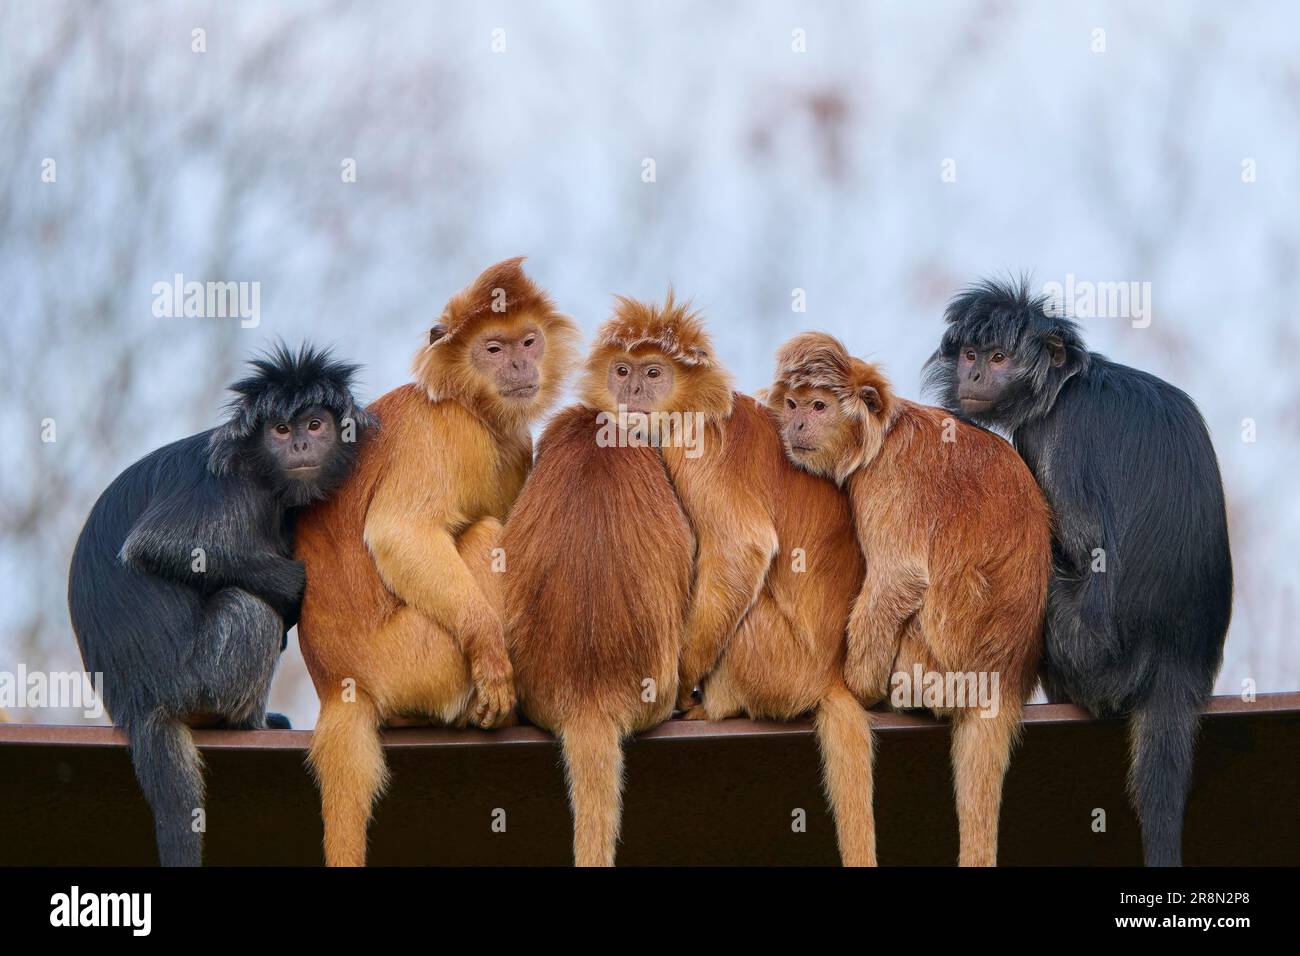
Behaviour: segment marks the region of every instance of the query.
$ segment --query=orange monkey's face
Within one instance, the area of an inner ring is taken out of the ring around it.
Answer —
[[[647,413],[666,409],[673,391],[676,374],[673,363],[657,352],[648,352],[634,356],[625,354],[612,356],[607,373],[607,387],[615,405],[626,407],[627,411]]]
[[[530,321],[515,326],[489,327],[475,336],[469,351],[471,363],[480,374],[489,381],[499,397],[507,401],[525,403],[537,398],[543,382],[543,357],[546,346],[545,336],[540,326]]]
[[[832,392],[826,389],[804,387],[785,390],[777,412],[786,453],[793,462],[816,474],[833,476],[841,459],[852,451],[856,443],[854,423],[843,414],[838,400]]]

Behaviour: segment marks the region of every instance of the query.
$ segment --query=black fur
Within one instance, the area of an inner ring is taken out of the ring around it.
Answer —
[[[1044,298],[1031,296],[1024,280],[1017,284],[984,283],[958,295],[948,307],[942,344],[926,364],[925,381],[949,410],[959,414],[957,363],[961,347],[1000,347],[1017,362],[1017,375],[1004,394],[976,422],[1005,429],[1037,478],[1054,512],[1054,571],[1049,590],[1043,684],[1049,698],[1071,700],[1098,715],[1129,715],[1132,745],[1130,789],[1142,823],[1145,863],[1177,866],[1181,861],[1181,832],[1198,721],[1220,665],[1232,604],[1232,572],[1224,498],[1217,460],[1204,422],[1189,396],[1162,380],[1087,351],[1074,322],[1046,314]],[[1053,368],[1045,343],[1053,335],[1065,346],[1065,364]],[[1095,548],[1105,549],[1105,573],[1091,571]]]
[[[201,760],[186,723],[201,718],[235,728],[288,727],[283,717],[265,712],[271,679],[289,630],[297,621],[306,572],[292,557],[292,509],[333,491],[350,470],[359,441],[339,441],[334,459],[314,484],[287,481],[265,460],[258,442],[263,422],[290,418],[311,405],[325,405],[339,422],[354,421],[357,440],[374,423],[370,414],[356,407],[349,388],[356,366],[334,361],[328,352],[305,346],[295,356],[282,345],[253,362],[254,374],[231,386],[236,393],[226,424],[160,448],[124,471],[98,499],[77,541],[69,578],[69,611],[86,669],[103,674],[104,705],[129,738],[136,775],[154,814],[160,861],[165,865],[199,865],[203,836],[193,828],[193,812],[204,804]],[[194,571],[195,548],[205,551],[206,569]]]

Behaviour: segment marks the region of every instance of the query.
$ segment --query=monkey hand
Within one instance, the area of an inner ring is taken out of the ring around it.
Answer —
[[[482,650],[471,657],[470,668],[474,689],[469,708],[472,714],[471,722],[478,727],[489,728],[505,724],[512,713],[516,702],[512,666],[504,649]]]
[[[870,707],[889,697],[891,677],[894,670],[895,658],[893,654],[873,655],[855,651],[855,646],[852,641],[843,668],[844,680],[849,690],[864,707]]]
[[[697,706],[700,702],[700,696],[697,692],[695,685],[693,683],[689,685],[683,684],[679,685],[679,690],[676,708],[679,711],[686,712]]]
[[[271,605],[284,622],[285,632],[285,644],[287,644],[287,631],[297,623],[306,582],[306,566],[303,561],[292,559],[277,559],[264,579],[264,591],[261,595],[265,601]]]

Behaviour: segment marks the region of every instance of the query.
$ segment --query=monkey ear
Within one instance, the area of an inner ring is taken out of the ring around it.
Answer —
[[[872,414],[878,414],[884,406],[880,395],[877,389],[872,386],[866,385],[859,388],[859,397],[867,407]]]
[[[441,324],[436,324],[429,330],[429,345],[434,344],[447,334],[447,330],[445,326]]]
[[[1045,344],[1049,354],[1052,366],[1056,368],[1062,367],[1066,361],[1066,352],[1063,341],[1060,336],[1053,334],[1048,334],[1045,339]]]

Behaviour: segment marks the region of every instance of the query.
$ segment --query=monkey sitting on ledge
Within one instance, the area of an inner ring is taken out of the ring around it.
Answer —
[[[297,553],[307,566],[307,586],[299,632],[304,657],[322,704],[308,757],[321,789],[326,862],[331,865],[364,865],[368,821],[388,775],[379,735],[381,724],[412,714],[439,722],[491,728],[509,720],[514,706],[513,676],[503,633],[500,567],[494,567],[502,525],[532,465],[531,424],[555,401],[574,356],[575,326],[523,272],[518,257],[491,267],[451,299],[414,362],[415,382],[393,390],[369,406],[379,423],[377,434],[361,448],[355,473],[331,501],[301,516]]]
[[[892,675],[933,674],[996,675],[998,697],[986,711],[965,700],[930,708],[953,718],[952,749],[962,865],[994,865],[1003,779],[1025,702],[1035,687],[1042,646],[1047,583],[1051,563],[1049,517],[1045,501],[1027,468],[1006,441],[943,411],[898,398],[878,368],[849,355],[841,343],[824,333],[804,333],[779,349],[777,379],[766,398],[779,419],[787,455],[800,467],[846,486],[866,567],[849,624],[845,680],[865,705],[886,698]]]
[[[694,538],[655,449],[641,436],[630,436],[617,420],[618,409],[600,389],[584,387],[583,403],[558,414],[541,437],[536,465],[505,528],[507,634],[522,710],[531,721],[556,733],[561,743],[574,819],[574,859],[578,866],[613,865],[621,817],[624,738],[670,718],[676,698],[678,669],[691,576]],[[588,374],[605,375],[604,353],[598,348],[588,361]],[[635,307],[620,301],[619,315]]]
[[[581,386],[588,405],[621,413],[658,431],[658,451],[697,540],[694,572],[676,688],[688,719],[719,719],[741,715],[785,720],[813,711],[842,861],[847,865],[874,865],[875,841],[871,812],[871,743],[868,716],[844,684],[841,674],[848,614],[863,574],[848,504],[832,483],[799,470],[786,459],[773,413],[750,397],[734,393],[699,317],[670,296],[662,307],[623,299],[613,319],[601,328]],[[701,703],[694,705],[693,689],[701,684]]]
[[[125,470],[98,499],[76,543],[69,578],[69,612],[87,671],[104,673],[105,705],[130,742],[133,767],[153,813],[160,861],[164,866],[199,866],[204,838],[194,819],[203,807],[202,761],[189,728],[224,725],[236,729],[288,728],[285,718],[265,712],[272,678],[289,629],[298,621],[304,578],[303,566],[292,558],[293,517],[299,509],[334,492],[352,469],[358,442],[373,421],[355,406],[350,385],[357,366],[332,360],[328,352],[303,346],[295,356],[282,346],[252,363],[254,374],[230,386],[236,396],[224,425],[162,447]]]

